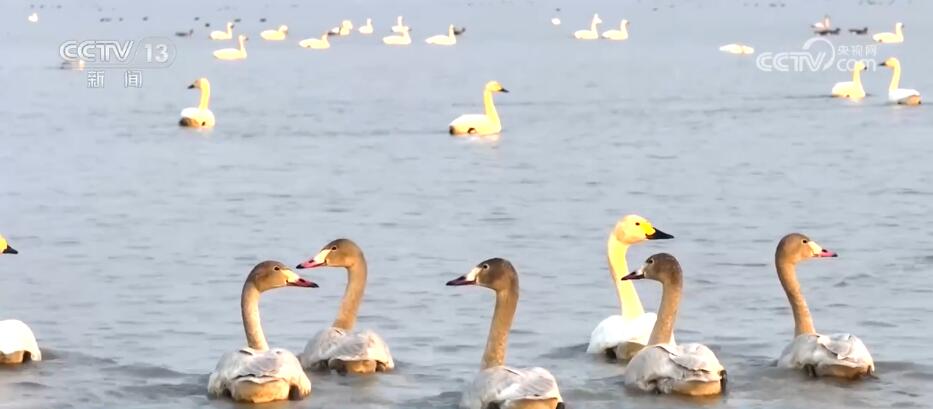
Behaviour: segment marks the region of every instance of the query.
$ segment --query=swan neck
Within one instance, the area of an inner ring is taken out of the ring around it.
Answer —
[[[856,86],[860,87],[862,86],[861,79],[861,74],[862,70],[856,69],[857,70],[853,70],[853,82]]]
[[[482,369],[504,365],[509,333],[517,306],[518,298],[518,288],[517,283],[513,283],[512,288],[507,290],[497,291],[495,308],[484,354],[482,362]]]
[[[901,68],[899,64],[895,64],[892,68],[893,72],[892,78],[889,87],[889,91],[893,91],[898,89],[901,72]]]
[[[352,330],[356,323],[359,308],[363,297],[367,279],[367,265],[364,257],[361,254],[359,258],[354,264],[346,268],[348,276],[348,281],[338,314],[332,326],[349,331]]]
[[[241,37],[238,39],[239,45],[239,49],[241,53],[245,53],[245,38]]]
[[[622,316],[627,319],[635,319],[644,314],[644,309],[634,285],[631,280],[622,280],[620,279],[629,273],[626,257],[629,245],[621,242],[611,233],[607,243],[607,252],[611,278],[616,289]]]
[[[662,282],[662,296],[657,319],[651,333],[648,344],[651,345],[670,343],[673,337],[673,330],[677,315],[682,292],[682,277],[678,274],[668,282]]]
[[[796,276],[795,265],[794,263],[777,256],[776,265],[779,279],[786,294],[792,310],[795,323],[795,337],[804,334],[811,334],[816,333],[811,315],[809,309],[801,291],[799,283]]]
[[[248,281],[243,288],[241,296],[241,313],[247,340],[248,347],[257,350],[269,350],[268,346],[260,321],[259,305],[260,292],[255,286],[252,281]]]
[[[485,111],[485,114],[490,121],[498,126],[500,124],[500,120],[495,106],[493,100],[492,91],[488,90],[484,90],[483,98]]]
[[[210,85],[206,81],[202,81],[200,85],[200,97],[198,109],[203,110],[209,109],[208,107],[210,96]]]

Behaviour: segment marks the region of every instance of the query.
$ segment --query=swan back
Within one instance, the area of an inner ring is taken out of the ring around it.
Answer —
[[[783,351],[778,361],[778,367],[798,369],[808,366],[816,367],[817,369],[832,366],[839,366],[851,368],[864,368],[869,374],[874,372],[875,367],[872,356],[862,341],[856,336],[844,333],[830,335],[810,334],[802,334],[796,337]]]
[[[628,364],[625,373],[625,382],[626,386],[646,391],[664,393],[674,393],[692,383],[700,383],[721,382],[725,375],[725,369],[711,350],[703,344],[689,343],[680,345],[662,344],[648,346],[637,353]]]
[[[326,369],[331,360],[352,361],[359,361],[370,360],[382,363],[389,370],[394,369],[394,361],[387,345],[383,339],[376,333],[368,330],[356,333],[334,327],[329,327],[316,334],[307,344],[304,350],[299,356],[302,367],[315,370]]]
[[[29,359],[36,361],[42,361],[42,356],[34,335],[30,328],[24,322],[17,320],[4,320],[0,322],[0,354],[9,355],[22,351],[29,353]]]
[[[307,397],[311,391],[311,381],[303,371],[297,358],[290,352],[283,349],[274,349],[262,351],[246,347],[224,355],[209,378],[208,392],[211,396],[218,397],[227,395],[238,396],[237,388],[246,388],[243,383],[262,384],[278,381],[284,381],[294,390],[297,398]]]
[[[463,395],[460,406],[464,408],[479,409],[487,408],[494,404],[494,407],[509,408],[518,401],[529,400],[555,400],[559,402],[563,400],[560,394],[556,380],[552,374],[545,369],[538,367],[523,369],[519,369],[502,366],[497,366],[482,370],[475,377],[470,387]]]

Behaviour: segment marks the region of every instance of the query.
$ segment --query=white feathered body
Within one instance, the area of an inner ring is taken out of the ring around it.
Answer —
[[[644,348],[630,360],[625,372],[625,382],[626,386],[650,392],[671,393],[675,391],[689,388],[690,384],[717,382],[721,382],[725,374],[725,369],[713,352],[704,345],[696,343],[689,343],[680,345],[666,344],[652,345]]]
[[[828,370],[833,366],[838,366],[850,368],[864,368],[867,374],[874,373],[874,364],[872,356],[862,341],[857,337],[850,334],[841,333],[831,335],[809,334],[802,334],[798,336],[786,347],[778,361],[778,367],[800,369],[811,365],[818,374]]]
[[[502,408],[509,408],[518,401],[529,400],[544,400],[555,399],[560,403],[562,400],[556,380],[552,374],[545,369],[538,367],[523,369],[519,369],[502,366],[497,366],[482,370],[476,376],[472,384],[462,396],[460,407],[464,409],[485,409],[490,403],[496,403]]]
[[[4,320],[0,322],[0,354],[7,355],[11,355],[20,352],[25,352],[29,353],[29,358],[34,361],[40,361],[42,357],[34,335],[30,328],[24,322],[17,320]]]
[[[591,354],[600,354],[624,344],[638,344],[642,346],[647,345],[657,318],[656,313],[648,312],[630,320],[620,315],[612,315],[600,322],[592,332],[587,352]],[[625,360],[630,357],[618,357]]]
[[[184,126],[201,128],[202,127],[207,128],[214,127],[215,123],[215,118],[213,113],[208,109],[200,109],[196,107],[188,107],[181,111],[180,115]]]
[[[335,327],[330,327],[321,331],[310,340],[299,357],[302,367],[317,370],[332,367],[334,361],[350,362],[355,361],[373,361],[383,364],[386,370],[394,369],[394,361],[388,346],[382,338],[373,331],[351,332]]]
[[[209,378],[208,395],[215,397],[229,395],[236,400],[258,403],[288,398],[297,399],[307,397],[311,392],[311,382],[302,369],[298,359],[289,351],[282,349],[273,349],[262,351],[246,347],[224,355]],[[250,396],[265,386],[269,388],[259,396]]]

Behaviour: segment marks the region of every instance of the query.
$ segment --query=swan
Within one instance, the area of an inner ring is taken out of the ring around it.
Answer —
[[[387,36],[383,38],[383,42],[388,45],[407,45],[411,44],[411,39],[408,27],[406,27],[400,32],[401,34],[397,35],[393,35]]]
[[[30,328],[20,320],[0,320],[0,365],[11,365],[20,364],[27,361],[41,361],[42,357],[34,335]],[[0,234],[0,254],[8,254],[13,255],[18,254],[18,251],[11,247],[4,237]]]
[[[872,39],[876,42],[883,43],[902,43],[904,40],[903,29],[904,25],[900,21],[895,24],[895,33],[886,32],[878,33],[873,35]]]
[[[615,287],[621,310],[621,315],[613,315],[600,322],[591,334],[587,354],[605,354],[611,359],[627,361],[646,345],[657,318],[655,313],[645,312],[633,283],[620,278],[629,272],[626,259],[626,254],[630,246],[648,240],[670,239],[674,237],[657,229],[646,219],[637,215],[627,215],[618,221],[609,236],[607,244],[607,251],[611,278]]]
[[[428,38],[424,41],[428,44],[447,46],[455,45],[457,41],[454,29],[454,25],[450,24],[448,28],[448,33],[445,35],[436,35]]]
[[[742,44],[736,43],[731,43],[719,47],[719,50],[723,52],[734,54],[746,55],[754,53],[754,48],[750,46]]]
[[[179,122],[179,126],[198,128],[212,128],[215,124],[215,119],[214,114],[210,111],[208,107],[210,96],[210,84],[207,78],[200,78],[187,87],[190,89],[200,89],[200,98],[198,106],[186,108],[181,112],[181,118]]]
[[[352,332],[366,285],[367,273],[367,264],[362,250],[350,239],[337,239],[327,244],[317,255],[305,262],[298,265],[297,269],[324,267],[343,267],[347,270],[348,282],[338,315],[331,327],[324,329],[308,342],[299,359],[304,368],[316,370],[332,369],[342,374],[365,374],[388,371],[394,369],[394,361],[387,345],[379,335],[372,331]]]
[[[226,31],[221,31],[217,30],[210,32],[209,38],[213,40],[228,40],[232,39],[232,30],[234,26],[234,22],[228,22],[226,26]]]
[[[259,303],[260,294],[268,290],[288,286],[316,288],[317,284],[300,277],[281,263],[274,261],[265,261],[256,265],[247,277],[241,293],[241,313],[247,341],[247,347],[223,355],[209,378],[208,394],[213,397],[227,396],[238,402],[261,403],[289,399],[298,400],[309,396],[311,392],[311,382],[303,371],[297,358],[289,351],[282,349],[269,349],[267,342],[260,324]]]
[[[353,25],[351,21],[349,20],[342,20],[338,33],[339,36],[347,36],[351,34],[353,29]]]
[[[319,38],[311,38],[305,39],[299,42],[299,44],[301,47],[313,49],[326,49],[330,48],[330,44],[328,38],[330,34],[326,32]]]
[[[626,19],[622,19],[620,25],[620,30],[608,30],[602,33],[602,38],[619,41],[628,39],[629,35],[628,31],[629,21]]]
[[[396,25],[392,26],[391,28],[392,32],[397,33],[401,33],[405,31],[410,31],[410,27],[404,25],[402,16],[398,16]]]
[[[861,82],[861,72],[867,69],[866,64],[862,61],[857,61],[854,67],[852,77],[852,81],[846,82],[839,82],[834,85],[831,91],[831,95],[835,97],[855,99],[860,99],[866,96],[864,89]]]
[[[816,332],[807,304],[802,294],[796,275],[796,264],[803,260],[826,257],[837,257],[836,254],[823,248],[803,234],[791,233],[782,238],[777,247],[775,261],[778,277],[787,296],[793,313],[795,325],[795,333],[793,341],[784,349],[777,363],[781,368],[804,369],[810,376],[830,376],[855,379],[867,375],[872,375],[875,369],[872,357],[863,342],[855,336],[847,333],[823,335]]]
[[[918,105],[922,103],[920,93],[914,89],[904,89],[898,88],[901,74],[901,69],[899,60],[894,57],[890,57],[879,65],[893,69],[893,75],[889,86],[888,97],[889,101],[894,103],[906,105]]]
[[[559,26],[561,24],[561,20],[557,17],[554,17],[550,19],[551,23],[551,24],[555,26]]]
[[[496,109],[493,102],[492,92],[498,92],[509,93],[498,81],[490,81],[484,86],[483,98],[485,114],[466,114],[456,118],[449,125],[449,133],[452,135],[485,135],[498,134],[501,130],[501,123]]]
[[[261,38],[268,41],[280,41],[285,39],[287,34],[288,28],[286,25],[280,25],[277,29],[271,30],[265,30],[260,33]]]
[[[591,22],[590,29],[577,30],[574,34],[574,38],[582,40],[595,40],[599,38],[599,33],[597,30],[597,25],[603,22],[599,17],[598,14],[594,14]]]
[[[39,20],[38,14],[35,12],[34,12],[26,18],[31,23],[37,23]]]
[[[508,408],[515,409],[554,409],[563,408],[564,404],[555,377],[544,368],[514,368],[505,366],[505,358],[508,342],[508,337],[519,297],[519,285],[518,274],[510,262],[501,258],[491,258],[477,265],[467,274],[446,282],[447,286],[477,285],[491,289],[496,293],[495,308],[482,361],[481,369],[463,395],[459,407],[466,409]]]
[[[693,343],[674,345],[673,340],[673,331],[682,291],[682,269],[675,257],[666,253],[660,253],[649,257],[641,268],[622,278],[622,280],[647,279],[658,281],[662,284],[662,296],[657,320],[652,330],[648,345],[634,356],[629,363],[624,373],[626,386],[644,391],[669,394],[673,393],[692,396],[716,395],[724,392],[726,381],[726,370],[712,351],[703,344]]]
[[[368,35],[373,33],[374,29],[371,18],[367,18],[366,20],[366,24],[358,28],[358,32],[361,34],[365,34]]]
[[[831,29],[831,23],[829,15],[824,15],[823,19],[811,25],[811,27],[817,31],[825,31]]]
[[[239,60],[247,58],[247,53],[245,49],[245,42],[248,38],[244,35],[238,35],[238,40],[239,48],[227,48],[214,51],[213,54],[217,59],[224,60]]]

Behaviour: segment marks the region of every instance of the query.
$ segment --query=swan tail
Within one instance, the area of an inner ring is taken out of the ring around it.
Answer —
[[[201,125],[197,121],[191,118],[186,117],[182,117],[179,121],[179,125],[183,127],[198,127]]]

